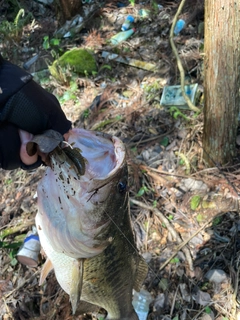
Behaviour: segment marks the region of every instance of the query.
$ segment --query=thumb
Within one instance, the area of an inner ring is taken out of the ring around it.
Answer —
[[[26,147],[27,143],[33,138],[33,135],[30,133],[19,129],[19,134],[21,142],[20,153],[20,157],[22,162],[27,165],[31,165],[35,163],[38,159],[38,156],[37,151],[33,156],[29,156],[27,152]]]

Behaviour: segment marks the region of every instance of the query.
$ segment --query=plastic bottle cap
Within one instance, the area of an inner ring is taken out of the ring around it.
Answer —
[[[130,15],[128,16],[127,16],[126,20],[127,20],[131,23],[135,22],[134,21],[134,17]]]

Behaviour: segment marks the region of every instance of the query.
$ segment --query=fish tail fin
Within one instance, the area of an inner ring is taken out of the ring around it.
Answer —
[[[78,304],[80,300],[83,282],[83,275],[84,263],[84,259],[76,259],[73,265],[72,272],[72,276],[71,287],[69,295],[70,295],[70,299],[72,307],[72,311],[74,315],[75,314]]]
[[[143,257],[141,256],[139,256],[139,261],[136,272],[133,286],[134,290],[136,290],[138,292],[140,291],[142,284],[147,275],[148,271],[148,266]]]

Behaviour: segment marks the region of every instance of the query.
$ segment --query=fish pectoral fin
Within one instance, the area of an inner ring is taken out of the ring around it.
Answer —
[[[44,264],[42,268],[40,276],[39,285],[42,285],[43,283],[46,279],[46,278],[50,272],[52,269],[53,271],[53,266],[51,261],[47,258],[47,259]]]
[[[69,296],[70,294],[70,299],[72,307],[73,314],[75,314],[78,304],[80,300],[83,282],[83,275],[84,263],[84,259],[76,259],[73,264],[72,268],[72,272],[71,279],[72,277],[70,291]]]
[[[140,291],[142,284],[147,275],[148,271],[148,266],[146,262],[142,256],[139,256],[139,261],[138,263],[136,272],[133,286],[134,290],[136,290],[138,292]]]

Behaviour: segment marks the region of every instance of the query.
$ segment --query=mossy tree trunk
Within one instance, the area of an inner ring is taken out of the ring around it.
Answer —
[[[69,20],[80,12],[82,5],[82,1],[80,0],[55,0],[56,5],[58,13],[59,20],[62,22],[64,22],[67,20]]]
[[[208,164],[212,166],[216,163],[223,165],[232,162],[236,149],[236,140],[238,121],[238,117],[240,102],[240,96],[239,92],[240,84],[240,0],[205,0],[205,55],[204,59],[205,79],[205,90],[204,95],[205,99],[203,141],[204,157]]]

